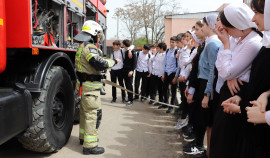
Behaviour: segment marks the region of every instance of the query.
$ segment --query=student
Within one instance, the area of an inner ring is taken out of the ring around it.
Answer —
[[[135,53],[132,49],[132,51],[129,50],[130,44],[131,46],[129,39],[128,41],[127,39],[122,42],[124,47],[124,51],[123,72],[123,76],[125,83],[126,88],[131,91],[133,91],[133,74],[134,70],[136,67],[136,62],[137,62]],[[132,93],[128,93],[128,102],[126,104],[127,106],[131,106],[133,103],[133,95]]]
[[[113,42],[113,47],[114,51],[111,57],[111,59],[113,59],[117,58],[121,60],[122,61],[118,63],[112,67],[110,73],[111,77],[111,81],[115,83],[117,83],[117,79],[118,79],[119,85],[123,87],[124,87],[122,71],[123,67],[123,63],[124,57],[123,50],[119,47],[121,47],[121,44],[119,40],[117,40]],[[117,97],[116,94],[116,87],[112,86],[112,96],[113,98],[111,102],[112,103],[116,102]],[[125,103],[126,101],[125,99],[126,95],[124,90],[121,90],[122,98],[122,102]]]
[[[198,90],[195,91],[198,93],[198,102],[202,104],[198,107],[198,111],[199,119],[194,125],[194,129],[196,137],[195,146],[188,148],[184,148],[184,153],[191,154],[196,154],[204,152],[204,148],[203,144],[204,136],[207,129],[208,145],[210,141],[210,136],[212,123],[210,99],[213,95],[213,91],[214,67],[218,50],[221,45],[222,45],[214,31],[215,29],[215,24],[217,19],[217,15],[212,14],[203,18],[203,25],[202,30],[205,36],[207,36],[205,47],[200,57],[198,70],[199,86]]]
[[[252,1],[251,5],[253,10],[255,14],[252,20],[257,24],[258,28],[260,31],[264,31],[264,35],[263,44],[267,47],[265,48],[270,48],[270,23],[269,18],[266,18],[266,15],[269,15],[270,10],[269,6],[270,2],[269,0],[266,1],[262,0],[260,1]],[[256,101],[252,101],[251,104],[253,104],[253,107],[247,107],[246,110],[247,110],[248,122],[256,124],[265,123],[267,123],[270,127],[270,111],[266,111],[265,109],[267,105],[269,106],[270,89],[260,95],[257,99]],[[264,6],[266,7],[264,9],[263,5]]]
[[[216,89],[220,94],[220,102],[224,101],[232,96],[228,86],[232,80],[238,78],[241,83],[240,89],[244,88],[249,81],[249,77],[251,65],[252,62],[261,48],[261,36],[251,29],[255,24],[251,22],[252,17],[254,13],[252,11],[246,4],[242,3],[240,4],[230,5],[223,10],[220,14],[220,20],[222,25],[217,28],[217,33],[223,45],[220,49],[217,59],[216,64],[217,69],[220,77],[217,83]],[[241,133],[241,127],[237,128],[240,124],[240,118],[238,115],[232,116],[223,113],[223,108],[219,106],[216,114],[215,121],[212,132],[211,147],[211,157],[236,157],[240,156],[237,154],[238,150],[237,146],[238,142],[237,135]],[[224,135],[221,139],[220,134]],[[224,82],[220,82],[221,79]]]
[[[149,66],[152,66],[153,62],[153,57],[156,55],[157,51],[157,44],[152,44],[151,46],[150,44],[150,49],[149,53],[151,56],[150,63],[149,61]],[[146,81],[146,98],[148,98],[150,94],[151,89],[150,88],[150,84],[152,76],[150,75],[148,75]],[[149,104],[153,104],[153,101],[149,101]]]
[[[164,71],[164,67],[163,67],[166,54],[167,46],[164,42],[160,43],[156,46],[157,52],[152,58],[152,67],[150,70],[151,75],[150,88],[150,98],[155,101],[156,95],[157,90],[158,90],[159,98],[159,102],[163,102],[163,88],[162,90],[163,83],[161,79],[161,77]],[[159,104],[153,104],[156,106],[161,105]],[[151,100],[149,103],[149,104],[151,103],[152,104]]]
[[[140,84],[140,80],[141,82],[141,101],[144,102],[145,100],[146,95],[146,91],[147,85],[146,86],[147,81],[147,77],[150,77],[149,70],[151,56],[149,53],[150,49],[150,45],[149,44],[145,44],[143,47],[143,50],[139,52],[136,54],[137,62],[136,70],[135,83],[135,93],[138,94],[139,94],[139,91],[138,91]],[[134,99],[138,99],[140,97],[136,95],[135,95]]]
[[[263,46],[257,56],[252,63],[252,64],[248,86],[244,89],[241,89],[239,93],[235,96],[227,100],[222,104],[228,113],[241,113],[241,124],[243,125],[243,129],[241,135],[243,138],[241,143],[241,147],[239,152],[241,158],[269,158],[269,144],[270,140],[269,136],[270,130],[269,126],[266,124],[255,125],[247,122],[247,113],[246,108],[249,110],[247,107],[251,107],[250,101],[256,100],[263,93],[270,89],[270,75],[269,71],[270,65],[270,43],[269,28],[270,24],[268,16],[269,15],[270,7],[269,9],[270,4],[269,0],[254,0],[251,2],[251,6],[255,13],[253,20],[257,25],[260,31],[265,31],[262,44]],[[270,109],[268,104],[266,111]]]
[[[171,85],[171,100],[170,104],[173,105],[175,105],[176,92],[177,84],[176,86],[177,80],[176,72],[178,68],[177,62],[175,56],[176,45],[175,40],[176,42],[176,36],[174,36],[170,38],[170,47],[171,48],[167,49],[166,54],[164,65],[164,71],[162,77],[162,81],[164,82],[163,87],[164,101],[165,103],[169,103],[169,98],[168,89],[170,83]],[[173,109],[172,107],[169,107],[166,113],[171,113]],[[167,108],[168,107],[164,105],[160,105],[162,106],[159,106],[159,109],[163,108]]]
[[[198,101],[198,93],[195,93],[196,88],[197,90],[199,89],[200,81],[197,76],[198,76],[199,59],[201,54],[204,49],[205,45],[205,37],[202,31],[203,21],[201,20],[196,22],[195,27],[195,33],[196,37],[200,39],[201,41],[196,54],[192,61],[192,69],[190,73],[190,75],[188,79],[188,84],[186,89],[185,94],[187,97],[187,102],[189,105],[189,120],[188,125],[182,128],[183,133],[183,137],[184,137],[189,140],[191,140],[195,138],[195,134],[193,128],[195,123],[196,125],[200,118],[198,114],[199,108],[201,106],[201,102]],[[194,146],[195,145],[194,141],[183,146],[183,150],[189,150],[189,148]],[[196,156],[198,156],[204,157],[202,156],[206,155],[203,153]]]

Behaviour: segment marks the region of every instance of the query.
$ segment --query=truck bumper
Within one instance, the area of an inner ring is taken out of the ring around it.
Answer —
[[[31,93],[27,90],[26,89],[24,85],[16,83],[14,89],[1,89],[0,87],[0,145],[22,132],[30,126],[32,121],[32,100]]]

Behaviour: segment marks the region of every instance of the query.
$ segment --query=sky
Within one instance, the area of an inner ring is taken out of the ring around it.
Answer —
[[[176,0],[176,2],[178,2],[182,9],[186,10],[191,13],[197,12],[201,12],[214,11],[219,8],[222,4],[226,3],[243,2],[243,0]],[[107,13],[107,24],[108,28],[107,33],[107,40],[116,39],[117,29],[117,21],[115,17],[114,19],[114,12],[116,8],[122,7],[130,1],[131,0],[107,0],[106,7],[109,11],[109,13]],[[119,22],[119,36],[120,40],[125,38],[128,37],[128,34],[125,27],[123,23]]]

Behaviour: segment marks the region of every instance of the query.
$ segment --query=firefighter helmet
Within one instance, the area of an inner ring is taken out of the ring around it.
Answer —
[[[102,27],[96,22],[92,20],[90,20],[86,21],[83,25],[82,30],[79,34],[74,37],[75,40],[84,42],[86,41],[90,41],[91,39],[95,39],[98,37],[96,37],[98,33],[102,33],[103,31],[102,32]]]

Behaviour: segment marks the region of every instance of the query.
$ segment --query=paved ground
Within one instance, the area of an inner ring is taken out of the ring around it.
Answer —
[[[98,156],[89,156],[87,157],[108,158],[175,158],[184,157],[182,154],[182,140],[177,131],[173,130],[173,127],[177,120],[173,114],[166,114],[164,110],[158,110],[156,107],[148,105],[148,102],[142,103],[138,101],[135,101],[132,107],[126,107],[125,104],[120,103],[120,99],[117,100],[117,103],[111,104],[111,87],[107,85],[106,88],[107,95],[102,97],[103,114],[103,118],[99,132],[100,134],[100,141],[99,146],[105,147],[105,154]],[[71,136],[68,142],[59,152],[52,154],[43,154],[31,152],[23,149],[16,140],[9,141],[0,147],[0,158],[9,157],[17,157],[22,158],[26,157],[31,158],[41,158],[45,157],[56,158],[75,158],[86,157],[81,154],[82,150],[82,146],[79,145],[78,136],[78,125],[74,125]],[[120,90],[118,90],[118,94],[120,94]],[[118,98],[122,98],[119,95]]]

